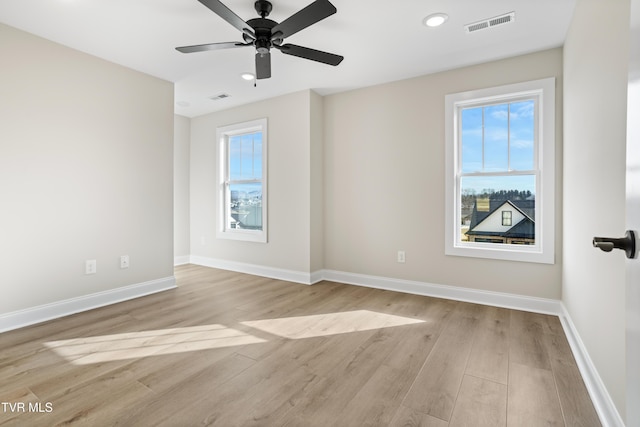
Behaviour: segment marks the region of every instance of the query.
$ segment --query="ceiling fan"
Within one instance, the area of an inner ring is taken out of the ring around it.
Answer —
[[[189,53],[249,46],[255,46],[256,50],[255,62],[257,79],[271,78],[271,68],[270,49],[275,48],[286,54],[327,64],[337,66],[345,57],[338,55],[288,43],[283,45],[284,39],[320,21],[335,13],[337,9],[327,0],[316,0],[304,8],[280,23],[266,18],[272,10],[272,5],[269,1],[263,0],[255,1],[254,8],[261,17],[244,21],[227,7],[220,0],[197,0],[242,32],[243,42],[225,42],[179,47],[175,49],[183,53]]]

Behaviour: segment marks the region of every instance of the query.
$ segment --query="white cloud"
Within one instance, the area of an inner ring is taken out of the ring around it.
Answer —
[[[511,104],[511,112],[510,116],[511,120],[523,119],[532,118],[534,117],[534,103],[530,101],[525,102],[515,103]]]
[[[529,139],[523,139],[513,138],[510,140],[511,146],[511,148],[520,149],[527,149],[533,147],[533,140]]]
[[[498,109],[496,108],[491,110],[490,114],[492,118],[503,121],[507,119],[508,113],[506,109]]]

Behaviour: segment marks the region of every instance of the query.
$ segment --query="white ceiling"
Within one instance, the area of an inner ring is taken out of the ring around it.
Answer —
[[[173,82],[175,86],[176,113],[191,117],[283,94],[311,88],[323,95],[412,77],[563,45],[576,0],[398,0],[390,2],[379,0],[331,0],[337,9],[336,14],[291,36],[287,42],[342,55],[346,58],[339,66],[335,67],[291,56],[272,50],[272,78],[257,81],[257,87],[240,77],[241,72],[254,72],[254,51],[252,47],[190,54],[179,53],[174,48],[178,46],[242,40],[238,31],[196,0],[0,0],[0,22],[79,50]],[[514,11],[516,22],[469,34],[465,33],[463,25]],[[272,0],[274,10],[268,18],[281,22],[308,4],[311,0]],[[252,0],[221,0],[244,20],[257,17]],[[436,12],[448,13],[450,19],[441,27],[433,29],[422,25],[423,17]],[[229,98],[213,102],[209,98],[222,93],[230,94]]]

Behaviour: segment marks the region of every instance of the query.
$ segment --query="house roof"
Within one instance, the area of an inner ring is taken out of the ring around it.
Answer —
[[[518,238],[535,238],[535,199],[530,200],[490,200],[490,207],[489,211],[477,211],[477,202],[474,206],[469,231],[465,234],[480,236],[496,236]],[[474,231],[474,229],[507,203],[524,216],[522,220],[506,231]]]
[[[535,199],[529,200],[490,200],[489,211],[477,211],[477,202],[474,206],[471,216],[470,230],[474,228],[502,206],[506,203],[510,203],[513,207],[532,220],[535,218]]]
[[[518,238],[535,238],[535,223],[529,218],[527,217],[521,221],[510,229],[504,234],[505,237]]]

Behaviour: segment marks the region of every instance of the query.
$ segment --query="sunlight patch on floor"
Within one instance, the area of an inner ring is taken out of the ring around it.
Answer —
[[[126,333],[46,342],[45,346],[74,364],[80,365],[163,355],[260,343],[266,341],[253,335],[222,325],[206,325]]]
[[[219,324],[206,325],[146,331],[141,331],[45,342],[45,346],[73,364],[82,365],[148,357],[262,343],[266,340],[242,331]],[[375,312],[367,310],[353,311],[239,322],[244,326],[252,328],[280,337],[291,339],[300,339],[364,331],[422,323],[423,320]]]
[[[293,339],[299,339],[348,333],[415,324],[424,323],[424,320],[393,315],[366,310],[351,311],[302,316],[239,322],[242,324],[278,336]]]

